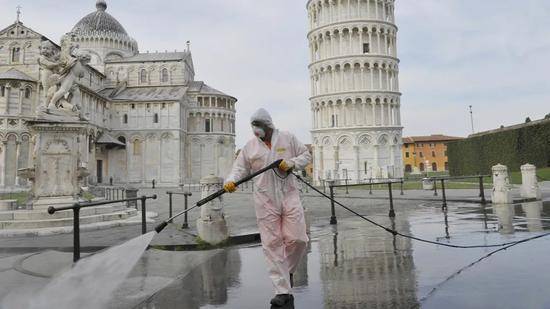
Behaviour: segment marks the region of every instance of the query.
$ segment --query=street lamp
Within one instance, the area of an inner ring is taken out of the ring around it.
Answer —
[[[473,135],[475,133],[474,129],[474,125],[473,114],[472,105],[469,105],[470,118],[471,122],[471,129]]]

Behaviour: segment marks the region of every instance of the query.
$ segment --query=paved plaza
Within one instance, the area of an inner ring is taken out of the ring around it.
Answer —
[[[296,275],[295,308],[441,308],[486,307],[498,302],[500,308],[516,308],[530,301],[533,307],[548,307],[550,299],[540,286],[545,274],[537,270],[548,267],[547,259],[541,257],[550,253],[545,245],[550,239],[543,238],[511,248],[481,262],[447,282],[449,276],[488,253],[491,249],[455,249],[421,243],[393,235],[364,221],[337,206],[338,225],[330,225],[330,202],[310,190],[304,197],[311,229],[307,256],[302,262]],[[261,248],[257,242],[219,249],[198,251],[193,249],[184,251],[161,250],[167,248],[174,249],[176,245],[191,245],[195,243],[195,223],[199,211],[189,214],[189,229],[181,229],[182,217],[178,219],[154,239],[129,276],[113,295],[109,307],[117,308],[266,308],[272,293]],[[351,190],[347,195],[344,190],[337,191],[336,198],[354,210],[400,232],[435,241],[465,245],[510,242],[539,234],[549,227],[550,202],[531,202],[503,208],[482,205],[471,202],[450,202],[447,212],[442,211],[440,199],[430,191],[405,191],[403,196],[395,189],[395,220],[388,217],[389,204],[386,191]],[[39,237],[0,237],[0,297],[6,305],[17,300],[18,296],[43,287],[56,275],[72,265],[72,233]],[[250,192],[241,192],[224,196],[226,217],[232,235],[255,234],[257,230]],[[110,229],[82,232],[83,256],[141,235],[139,224]],[[150,210],[158,213],[157,223],[168,216],[167,189],[141,189],[140,194],[158,194],[159,198],[149,204]],[[475,190],[448,190],[448,199],[475,200],[479,192]],[[183,198],[174,198],[174,213],[183,209]],[[542,184],[543,196],[548,200],[550,186],[548,182]],[[199,192],[193,192],[190,205],[198,200]],[[477,292],[478,285],[484,285],[484,293]],[[156,225],[150,222],[147,229],[151,230]]]

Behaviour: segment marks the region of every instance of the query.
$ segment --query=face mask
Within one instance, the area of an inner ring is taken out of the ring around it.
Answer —
[[[266,134],[264,129],[261,128],[256,126],[252,126],[252,128],[254,135],[261,139],[265,138]]]

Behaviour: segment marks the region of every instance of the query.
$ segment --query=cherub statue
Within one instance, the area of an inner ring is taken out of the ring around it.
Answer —
[[[38,63],[41,69],[40,81],[44,90],[46,94],[46,100],[42,106],[43,108],[47,107],[48,102],[51,100],[51,95],[47,94],[53,94],[56,86],[52,77],[53,75],[58,73],[61,68],[61,64],[59,60],[59,55],[54,46],[51,42],[46,40],[41,43],[40,50],[40,56],[38,59]]]

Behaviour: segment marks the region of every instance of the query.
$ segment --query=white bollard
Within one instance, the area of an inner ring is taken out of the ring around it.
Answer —
[[[220,197],[209,202],[201,207],[201,216],[197,221],[197,228],[199,236],[202,240],[212,245],[216,245],[224,241],[229,238],[229,234],[223,211],[223,198]],[[200,180],[201,190],[201,198],[204,198],[222,189],[223,185],[223,179],[214,175],[210,175]]]
[[[423,190],[434,190],[434,180],[430,178],[423,178],[422,180],[422,184]]]
[[[492,204],[509,204],[513,203],[513,201],[509,179],[507,166],[498,164],[492,167],[493,188],[492,195]]]
[[[541,216],[543,208],[543,201],[535,201],[533,202],[522,203],[522,208],[525,214],[527,225],[529,232],[539,232],[543,231],[542,216]]]
[[[498,227],[499,233],[504,234],[513,234],[515,230],[514,228],[513,221],[515,214],[515,209],[513,204],[501,204],[497,205],[494,205],[493,210],[498,219]]]
[[[526,164],[521,166],[522,180],[522,185],[520,191],[522,198],[534,198],[540,200],[542,197],[541,191],[539,187],[538,182],[536,175],[536,167],[531,164]]]

